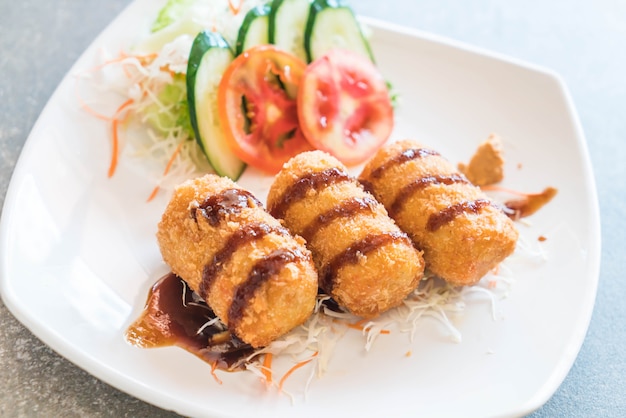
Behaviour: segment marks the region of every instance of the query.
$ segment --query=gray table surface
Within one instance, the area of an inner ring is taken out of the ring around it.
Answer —
[[[550,68],[562,75],[572,95],[585,132],[595,173],[602,218],[602,265],[595,309],[585,341],[569,374],[551,399],[532,416],[609,417],[626,416],[626,293],[624,245],[626,198],[626,2],[622,0],[583,1],[579,0],[472,0],[463,2],[448,0],[359,0],[352,0],[353,7],[359,13],[414,27],[502,53]],[[18,2],[0,0],[0,207],[22,147],[35,121],[57,85],[79,55],[95,37],[125,6],[130,0],[48,0],[23,0]],[[4,305],[0,302],[0,416],[169,416],[173,415],[125,394],[96,379],[58,355],[37,339],[14,318]]]

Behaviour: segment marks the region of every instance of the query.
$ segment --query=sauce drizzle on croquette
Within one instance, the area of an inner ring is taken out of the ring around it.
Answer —
[[[371,178],[377,179],[382,177],[383,173],[392,167],[398,165],[417,159],[429,156],[440,156],[440,153],[434,150],[426,148],[409,148],[396,155],[384,163],[374,169],[370,174]]]
[[[354,264],[358,263],[359,259],[387,244],[393,242],[401,242],[407,245],[412,245],[411,241],[405,233],[401,232],[388,232],[379,234],[369,234],[362,239],[356,242],[335,256],[327,265],[323,267],[320,273],[320,286],[324,291],[328,293],[332,292],[335,282],[335,278],[339,270],[346,264]]]
[[[286,228],[278,226],[271,226],[265,223],[256,222],[245,225],[228,237],[223,247],[215,254],[210,262],[203,268],[202,280],[199,287],[199,294],[204,300],[211,289],[213,283],[225,264],[240,247],[250,242],[261,239],[265,236],[271,234],[276,234],[285,236],[290,235]]]
[[[363,197],[356,197],[345,200],[331,209],[319,215],[303,229],[301,235],[305,240],[310,241],[318,231],[336,219],[341,218],[350,218],[358,213],[362,213],[367,211],[372,212],[379,204],[373,197],[369,196]]]
[[[444,225],[452,221],[456,217],[463,213],[471,212],[474,213],[478,213],[484,207],[491,205],[490,201],[486,199],[479,199],[477,200],[465,201],[451,205],[438,212],[431,214],[427,223],[427,229],[432,232],[435,231]]]
[[[279,273],[287,264],[308,258],[305,254],[296,249],[286,249],[282,248],[276,250],[257,261],[252,268],[245,281],[240,284],[236,289],[232,302],[228,311],[228,323],[229,329],[233,330],[237,329],[237,325],[242,319],[244,315],[244,311],[249,305],[250,301],[254,296],[257,290],[268,280]]]
[[[211,195],[200,205],[191,209],[190,215],[197,223],[197,213],[200,212],[208,221],[211,226],[217,226],[226,215],[237,213],[246,208],[261,207],[262,203],[253,195],[249,192],[241,189],[232,188],[226,189],[217,194]]]
[[[405,203],[414,193],[431,185],[449,185],[461,183],[462,184],[469,184],[469,182],[465,176],[461,174],[456,173],[449,175],[436,175],[419,178],[402,187],[390,207],[390,216],[394,217],[401,211]]]
[[[282,219],[285,215],[291,204],[305,197],[308,192],[312,190],[316,191],[331,184],[345,182],[355,182],[356,180],[346,172],[338,168],[333,167],[321,171],[309,173],[303,176],[293,183],[272,206],[269,210],[270,214],[277,218]]]

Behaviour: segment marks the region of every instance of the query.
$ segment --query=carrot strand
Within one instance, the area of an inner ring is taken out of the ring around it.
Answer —
[[[153,200],[156,196],[160,190],[160,186],[158,185],[156,185],[153,189],[151,193],[147,199],[146,202],[149,202]]]
[[[119,145],[118,132],[118,120],[114,119],[112,123],[112,154],[110,164],[108,171],[108,177],[111,178],[114,174],[116,170],[118,162]]]
[[[96,111],[87,104],[81,101],[83,99],[79,99],[81,102],[80,104],[82,109],[84,110],[96,118],[107,122],[112,122],[113,118],[110,117],[100,113]]]
[[[129,55],[121,51],[119,57],[108,60],[99,65],[91,68],[96,70],[112,64],[121,62],[129,58],[134,58],[138,60],[141,65],[145,65],[150,63],[156,58],[158,54],[154,53],[142,55]]]
[[[237,5],[235,5],[233,0],[229,0],[228,2],[230,11],[233,15],[237,15],[241,10],[243,4],[243,0],[239,0]]]
[[[272,361],[272,357],[273,357],[272,353],[266,353],[264,357],[264,360],[262,366],[262,372],[265,377],[266,382],[268,385],[272,383],[272,371],[271,367]]]
[[[78,83],[78,79],[75,85],[75,95],[78,101],[81,108],[91,115],[98,119],[103,120],[110,123],[113,119],[113,117],[108,116],[98,112],[94,109],[88,104],[84,101],[79,92]]]
[[[180,152],[184,143],[185,142],[180,142],[169,159],[163,172],[163,176],[166,176],[170,170],[174,163],[176,158]],[[149,197],[148,196],[147,202],[149,202],[155,198],[160,188],[158,184],[153,190]]]
[[[123,104],[119,106],[114,115],[114,116],[115,119],[119,119],[120,116],[125,109],[129,106],[134,103],[134,100],[132,98],[128,98]]]
[[[312,357],[304,361],[302,361],[296,364],[287,371],[280,380],[278,388],[279,391],[282,391],[282,388],[287,378],[294,372],[298,369],[304,366],[313,360],[318,354],[317,350],[312,356]]]
[[[352,328],[357,330],[364,331],[366,322],[367,322],[367,319],[362,319],[354,323],[349,323],[346,325],[350,328]],[[390,331],[385,329],[381,329],[383,330],[380,330],[380,334],[390,334]]]
[[[120,116],[123,111],[134,102],[133,99],[128,99],[116,111],[112,121],[112,155],[110,164],[108,172],[108,177],[111,178],[114,174],[116,170],[118,164],[119,150],[119,139],[118,124],[125,119],[120,119]]]
[[[216,371],[218,364],[218,362],[216,361],[212,363],[211,368],[211,374],[216,381],[217,383],[221,385],[223,383],[221,379],[217,376]]]
[[[163,175],[167,175],[171,168],[176,158],[180,152],[184,143],[185,142],[180,142],[176,148],[174,152],[170,158],[164,170]]]

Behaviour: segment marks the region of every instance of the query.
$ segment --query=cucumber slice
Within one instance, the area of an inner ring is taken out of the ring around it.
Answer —
[[[191,124],[198,142],[209,162],[217,174],[229,177],[234,180],[238,179],[245,168],[245,163],[235,156],[228,147],[222,125],[218,115],[217,100],[219,84],[223,73],[234,58],[232,51],[224,38],[219,33],[206,31],[198,34],[194,40],[190,53],[187,70],[187,94]]]
[[[304,35],[311,4],[311,0],[273,0],[271,4],[271,10],[269,18],[269,42],[286,51],[291,53],[306,62],[307,56],[304,44]]]
[[[269,43],[269,17],[271,9],[270,4],[261,4],[248,11],[239,30],[236,45],[236,55],[240,54],[244,51],[254,46]]]
[[[360,54],[374,61],[370,46],[363,34],[359,23],[350,7],[341,0],[314,0],[311,5],[305,32],[305,48],[309,62],[319,58],[331,49],[336,48],[346,49]]]

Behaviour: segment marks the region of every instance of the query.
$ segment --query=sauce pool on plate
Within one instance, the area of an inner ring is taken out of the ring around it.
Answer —
[[[217,368],[230,371],[241,370],[245,368],[245,359],[254,351],[251,346],[242,342],[230,333],[204,301],[187,286],[185,282],[173,273],[169,273],[158,281],[151,289],[146,305],[140,316],[126,331],[126,338],[133,345],[144,348],[179,346]]]

